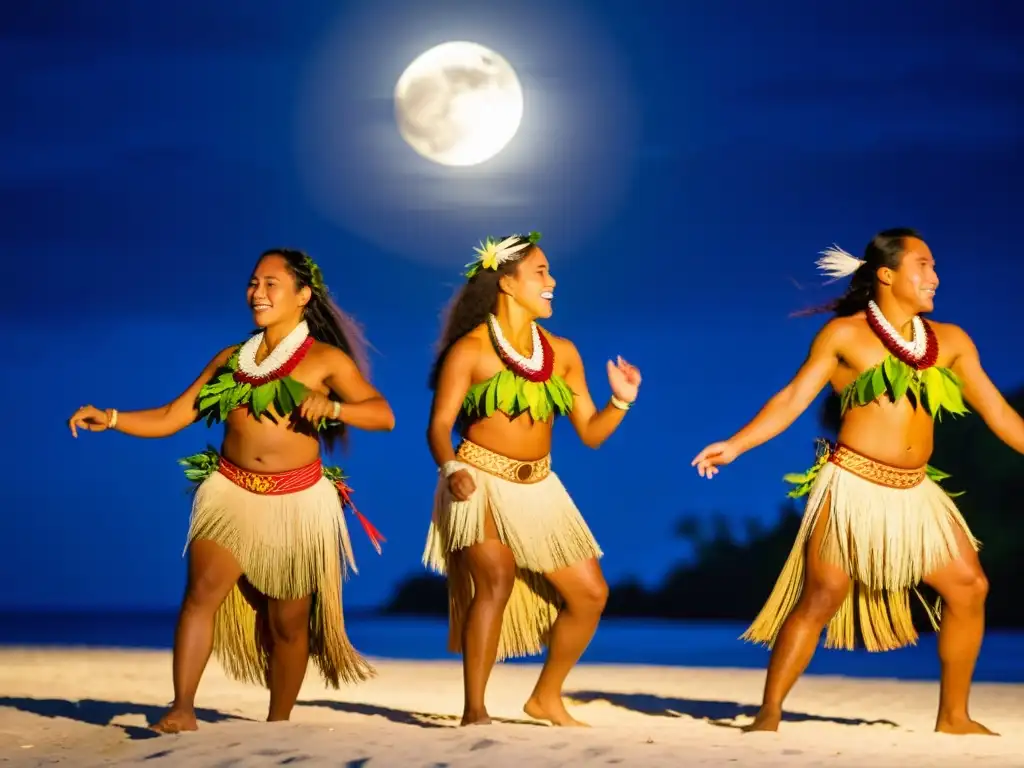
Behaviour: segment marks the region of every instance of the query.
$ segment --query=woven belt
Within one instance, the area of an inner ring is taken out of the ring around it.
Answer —
[[[871,482],[886,487],[896,489],[909,489],[918,486],[926,477],[926,468],[909,469],[894,467],[881,463],[860,454],[842,445],[838,445],[831,453],[828,460],[837,466]]]
[[[457,452],[457,458],[483,471],[514,483],[529,484],[538,482],[546,478],[551,472],[551,462],[550,455],[533,461],[520,461],[498,454],[469,441],[462,441]]]
[[[320,460],[294,470],[277,473],[260,473],[241,468],[221,457],[218,464],[218,471],[238,486],[250,492],[262,495],[281,495],[299,492],[315,485],[323,476],[323,468]]]

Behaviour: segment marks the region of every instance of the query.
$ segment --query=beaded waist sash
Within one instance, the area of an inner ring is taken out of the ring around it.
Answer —
[[[308,465],[288,471],[275,473],[261,473],[239,467],[221,456],[217,468],[220,473],[240,487],[250,492],[262,495],[281,495],[299,492],[312,487],[324,476],[322,463],[319,459]]]
[[[864,456],[840,444],[830,453],[828,461],[843,469],[878,485],[894,489],[909,489],[918,486],[926,477],[926,467],[911,469],[892,467]]]
[[[538,482],[546,478],[551,473],[551,462],[550,455],[531,461],[516,460],[499,454],[466,440],[461,443],[457,451],[457,458],[483,471],[513,483],[530,484]]]

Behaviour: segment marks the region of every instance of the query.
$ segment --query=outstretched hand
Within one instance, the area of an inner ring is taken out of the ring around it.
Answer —
[[[96,432],[101,432],[108,429],[110,420],[107,412],[98,409],[91,405],[84,405],[74,412],[68,421],[69,428],[73,437],[77,438],[79,429]]]
[[[691,465],[697,467],[698,474],[709,479],[719,472],[718,467],[729,464],[737,458],[738,453],[734,446],[728,441],[719,441],[706,447],[692,460]]]
[[[610,388],[615,397],[627,403],[631,403],[636,400],[642,379],[640,372],[636,367],[626,361],[619,355],[614,363],[611,359],[607,363],[607,370]]]

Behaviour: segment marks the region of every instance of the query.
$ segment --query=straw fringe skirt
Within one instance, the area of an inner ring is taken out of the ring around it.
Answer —
[[[744,640],[772,646],[786,618],[797,604],[803,588],[807,544],[822,514],[827,517],[820,552],[824,561],[839,567],[851,578],[850,592],[827,626],[826,648],[855,649],[858,629],[865,648],[870,651],[887,651],[915,644],[918,638],[912,619],[909,594],[922,581],[923,577],[959,557],[956,528],[960,528],[975,551],[980,547],[951,498],[921,470],[909,470],[887,466],[839,446],[828,456],[810,490],[803,520],[795,543],[774,588],[757,618],[743,635]],[[925,605],[934,628],[938,628],[939,608]]]
[[[497,660],[541,654],[562,603],[558,594],[543,575],[604,554],[559,478],[550,469],[550,456],[534,462],[518,462],[464,440],[456,454],[473,477],[477,489],[468,501],[456,501],[450,494],[446,478],[440,476],[436,490],[432,520],[423,557],[424,564],[435,572],[447,575],[449,602],[449,651],[462,653],[462,630],[474,591],[471,575],[459,551],[485,540],[485,520],[491,514],[499,540],[512,551],[516,565],[515,582],[503,615]]]
[[[246,581],[265,597],[287,601],[313,595],[309,622],[310,655],[327,685],[338,689],[340,682],[353,683],[374,677],[375,671],[350,644],[345,630],[341,596],[342,581],[349,568],[356,572],[349,537],[337,488],[322,475],[313,485],[297,492],[275,495],[250,492],[215,470],[195,491],[188,541],[211,540],[231,552],[241,566]],[[214,653],[228,674],[236,680],[268,686],[269,651],[266,626],[237,584],[218,610],[215,619]]]

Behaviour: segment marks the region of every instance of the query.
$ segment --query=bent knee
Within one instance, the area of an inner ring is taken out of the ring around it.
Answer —
[[[603,579],[585,582],[572,594],[566,596],[566,602],[572,610],[599,613],[603,612],[607,604],[609,596],[609,587]]]
[[[190,581],[183,602],[183,609],[188,611],[205,612],[213,612],[217,609],[227,596],[234,584],[226,584],[214,578],[205,578],[201,577]]]
[[[308,609],[300,608],[289,610],[271,610],[268,622],[271,637],[275,643],[289,644],[303,641],[308,637],[309,623],[309,614]]]
[[[850,580],[836,578],[815,582],[806,586],[800,601],[800,606],[805,615],[826,622],[838,611],[849,594],[850,588]]]
[[[977,608],[983,606],[986,601],[989,591],[989,582],[987,576],[979,569],[963,579],[952,588],[947,590],[947,594],[943,595],[943,600],[951,608],[955,610],[958,608],[965,609]]]
[[[272,618],[269,623],[271,637],[275,643],[288,644],[304,641],[308,636],[308,617],[290,618]]]
[[[513,565],[495,564],[487,568],[477,569],[474,575],[474,586],[476,595],[483,600],[499,602],[507,602],[512,592],[515,581],[515,569]]]

